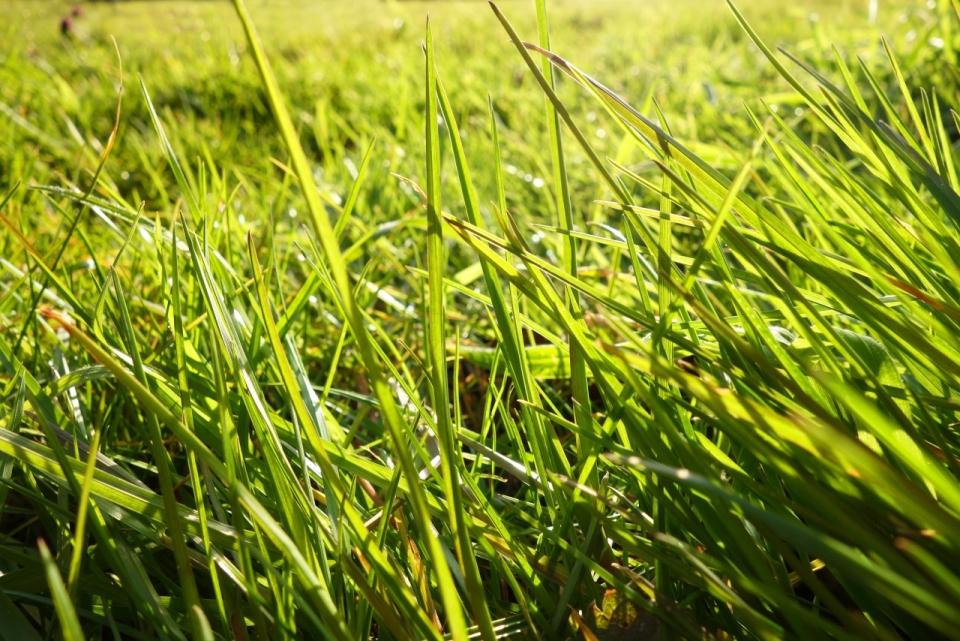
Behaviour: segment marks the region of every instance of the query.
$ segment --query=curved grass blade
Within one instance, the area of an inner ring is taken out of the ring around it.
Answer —
[[[361,311],[353,294],[344,260],[318,193],[310,168],[251,19],[242,0],[235,0],[235,7],[243,25],[273,112],[309,209],[314,232],[323,250],[328,267],[343,304],[345,315],[355,339],[370,383],[379,401],[381,415],[390,432],[396,455],[410,484],[411,503],[418,526],[426,541],[433,569],[438,581],[455,637],[460,641],[465,641],[466,637],[462,606],[456,594],[451,572],[439,541],[433,536],[427,503],[423,490],[416,481],[418,474],[407,449],[401,417],[391,390],[381,371]]]

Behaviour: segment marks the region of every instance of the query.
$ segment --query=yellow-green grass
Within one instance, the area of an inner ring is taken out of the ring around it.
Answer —
[[[921,639],[954,637],[959,628],[960,397],[960,199],[955,165],[958,19],[950,3],[870,5],[681,2],[250,3],[146,2],[89,3],[61,35],[68,4],[8,3],[0,70],[0,638],[554,638]]]

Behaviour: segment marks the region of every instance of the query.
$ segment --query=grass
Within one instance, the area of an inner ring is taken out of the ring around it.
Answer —
[[[55,32],[65,5],[14,4],[0,61],[0,525],[0,638],[546,639],[953,639],[960,623],[960,340],[960,200],[956,167],[957,17],[951,4],[881,6],[874,19],[858,5],[812,6],[792,15],[778,2],[720,3],[449,4],[287,5],[233,3],[89,4],[68,38]]]

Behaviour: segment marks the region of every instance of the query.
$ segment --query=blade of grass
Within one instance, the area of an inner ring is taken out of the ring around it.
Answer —
[[[406,447],[401,424],[402,420],[388,384],[384,379],[358,306],[351,289],[347,270],[315,185],[312,173],[251,19],[242,0],[235,0],[235,7],[243,25],[273,112],[309,209],[314,232],[322,248],[336,287],[343,302],[345,315],[358,346],[370,382],[379,401],[381,414],[394,442],[394,451],[404,469],[404,474],[411,483],[411,502],[418,525],[425,538],[455,638],[459,641],[466,640],[465,625],[460,602],[456,595],[453,579],[438,540],[432,536],[429,515],[423,489],[416,481],[417,473]]]
[[[47,581],[52,594],[54,603],[58,617],[59,625],[65,641],[84,641],[84,636],[74,606],[61,577],[59,571],[46,543],[40,539],[37,544],[44,565]]]
[[[427,203],[427,260],[429,293],[426,342],[428,347],[429,368],[438,436],[441,448],[441,467],[448,512],[458,560],[465,579],[469,605],[484,640],[493,641],[496,637],[465,514],[461,489],[460,472],[462,464],[456,433],[457,428],[451,420],[445,333],[446,313],[443,275],[446,270],[446,258],[444,254],[441,208],[440,164],[438,120],[437,75],[431,25],[428,17],[426,25],[426,60],[425,71],[426,97]],[[455,638],[461,634],[466,635],[465,623],[454,619],[453,632]],[[449,609],[452,599],[444,594],[444,602]]]

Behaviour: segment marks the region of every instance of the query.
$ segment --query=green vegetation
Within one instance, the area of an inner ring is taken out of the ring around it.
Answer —
[[[0,639],[497,639],[956,639],[960,630],[960,183],[956,169],[959,19],[947,0],[919,5],[812,5],[794,14],[777,0],[730,5],[694,0],[640,7],[630,2],[459,4],[321,3],[266,5],[237,3],[92,3],[59,34],[66,5],[10,2],[0,69]]]

